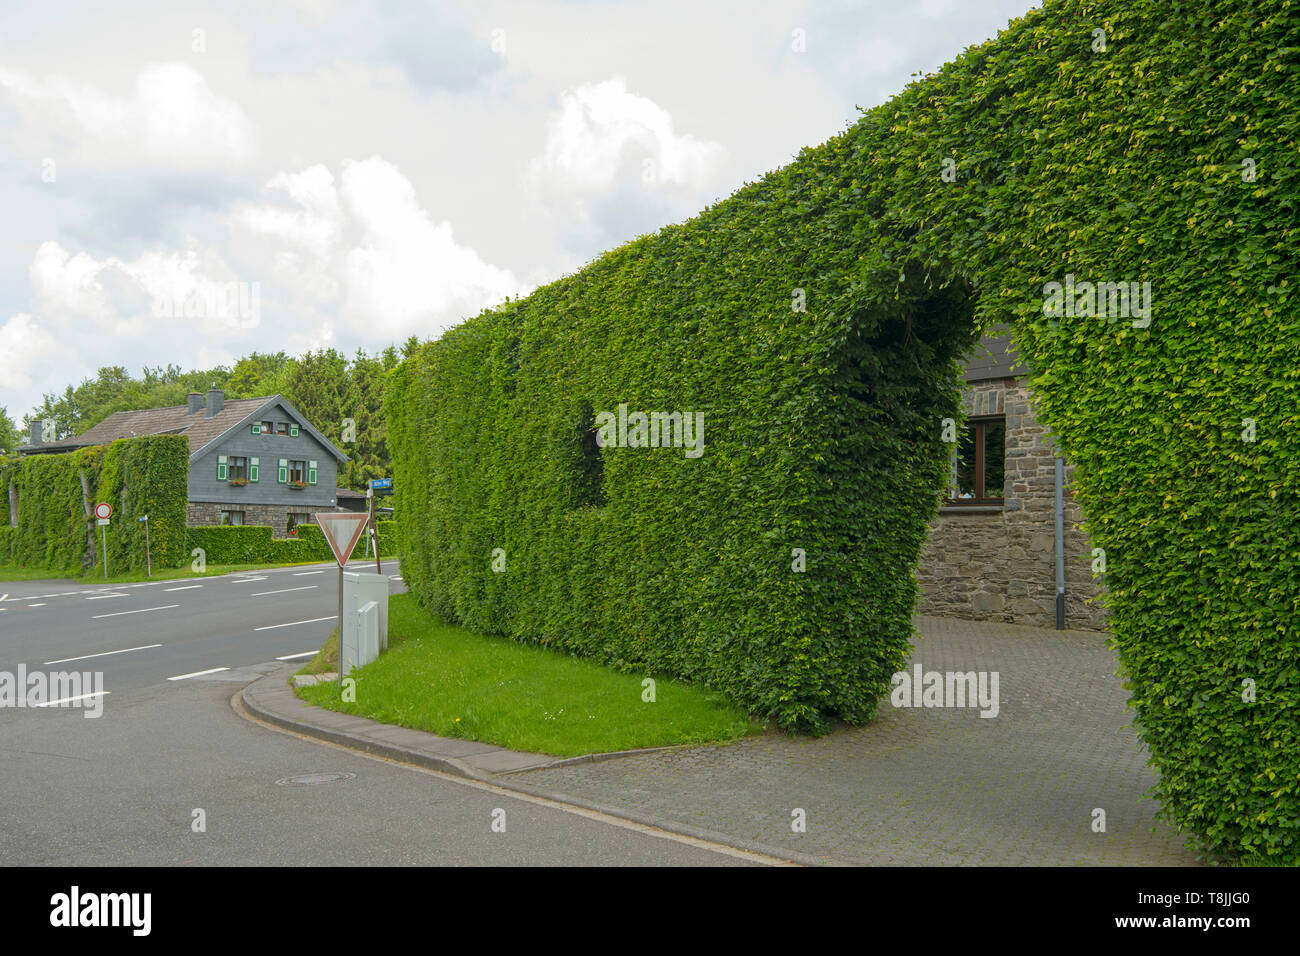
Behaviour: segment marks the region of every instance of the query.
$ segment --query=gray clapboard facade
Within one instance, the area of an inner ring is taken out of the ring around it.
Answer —
[[[314,512],[338,508],[338,470],[348,457],[281,395],[226,401],[221,390],[213,389],[206,394],[191,393],[185,406],[115,413],[81,435],[60,441],[42,442],[39,422],[33,422],[31,442],[18,450],[26,454],[53,453],[139,435],[183,434],[190,443],[188,482],[188,524],[269,525],[276,536],[285,536],[301,523],[309,523]]]

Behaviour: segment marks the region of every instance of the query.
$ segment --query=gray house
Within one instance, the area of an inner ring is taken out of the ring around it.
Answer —
[[[313,512],[338,508],[337,469],[348,457],[326,438],[281,395],[226,401],[221,390],[213,389],[206,394],[190,392],[186,406],[116,412],[79,436],[57,441],[42,442],[41,421],[31,421],[30,443],[17,449],[22,454],[56,453],[142,435],[183,434],[189,442],[188,524],[270,525],[275,536],[284,536],[301,523],[309,523]]]

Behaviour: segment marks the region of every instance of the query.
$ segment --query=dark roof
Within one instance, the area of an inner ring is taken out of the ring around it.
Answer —
[[[357,491],[343,487],[337,487],[336,499],[365,499],[367,496],[364,491]]]
[[[1001,326],[984,335],[965,362],[963,376],[967,383],[995,379],[1020,377],[1028,374],[1013,346],[1006,326]]]
[[[108,443],[114,440],[148,435],[179,434],[188,438],[191,460],[203,449],[226,433],[255,418],[264,408],[275,403],[282,404],[297,417],[304,428],[342,462],[348,457],[326,439],[285,399],[278,395],[224,401],[222,411],[209,418],[204,407],[192,413],[186,405],[116,412],[80,435],[57,441],[21,446],[17,451],[31,453],[70,451],[78,448]]]

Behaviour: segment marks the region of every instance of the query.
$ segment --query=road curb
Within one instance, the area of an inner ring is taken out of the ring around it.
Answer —
[[[254,717],[286,730],[385,758],[449,774],[685,836],[806,866],[844,865],[834,861],[751,841],[657,816],[598,803],[551,790],[523,785],[520,775],[529,770],[553,768],[676,749],[690,746],[653,748],[561,758],[517,752],[486,744],[441,737],[309,705],[295,696],[285,679],[294,668],[290,665],[273,671],[246,686],[238,696],[244,708]],[[473,750],[463,757],[440,751],[448,748]]]

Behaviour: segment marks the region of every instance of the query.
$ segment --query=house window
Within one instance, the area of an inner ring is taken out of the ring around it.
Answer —
[[[279,422],[276,433],[282,436],[289,436],[289,426],[287,422]]]
[[[260,432],[264,435],[273,435],[275,432],[274,423],[270,421],[262,421],[260,427]]]
[[[1005,470],[1005,417],[972,419],[967,423],[958,443],[949,493],[949,505],[1002,505]]]
[[[222,510],[220,513],[220,524],[231,526],[242,526],[244,523],[245,512],[241,510]]]
[[[288,534],[295,534],[298,527],[304,524],[309,524],[312,517],[308,514],[292,513],[292,512],[287,515],[286,529]]]
[[[289,460],[289,481],[292,483],[305,483],[307,479],[306,470],[306,462],[301,460]]]
[[[228,460],[229,464],[228,469],[229,480],[234,481],[248,481],[248,458],[239,456],[230,456]]]

